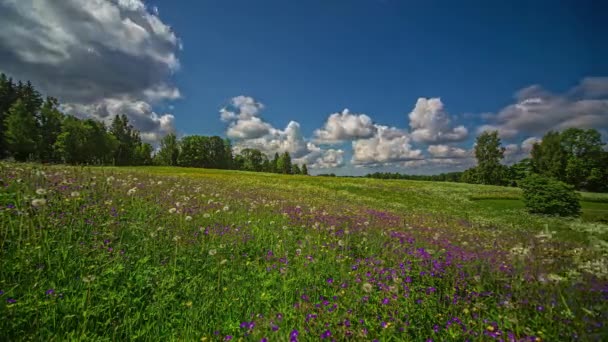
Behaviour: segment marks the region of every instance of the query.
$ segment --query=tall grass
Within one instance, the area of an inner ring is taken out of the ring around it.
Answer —
[[[0,335],[7,340],[239,340],[379,340],[383,341],[424,340],[603,340],[606,336],[608,277],[606,253],[599,240],[568,240],[565,232],[573,223],[554,228],[555,219],[530,217],[522,213],[489,214],[468,198],[489,188],[457,184],[328,179],[167,168],[134,169],[45,167],[25,164],[0,164],[0,314]],[[582,228],[579,236],[594,236]],[[523,215],[524,219],[508,220]]]

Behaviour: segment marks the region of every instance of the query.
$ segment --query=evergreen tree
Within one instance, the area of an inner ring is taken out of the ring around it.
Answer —
[[[227,137],[224,141],[224,148],[223,163],[223,167],[221,168],[227,169],[231,169],[234,167],[233,162],[233,157],[232,146],[231,142]]]
[[[4,74],[0,72],[0,158],[6,157],[7,148],[5,135],[6,131],[5,120],[9,110],[16,100],[17,99],[16,86],[11,79]]]
[[[52,162],[58,161],[57,157],[54,153],[53,146],[57,140],[58,137],[61,133],[62,128],[61,126],[63,119],[63,114],[57,109],[58,105],[58,101],[48,96],[40,111],[40,147],[39,152],[41,160],[47,162],[51,161]]]
[[[279,159],[280,158],[278,152],[275,152],[274,156],[271,162],[271,171],[269,172],[278,173],[279,173],[279,167],[278,169]]]
[[[501,142],[497,131],[485,132],[476,138],[475,154],[478,163],[477,170],[477,175],[478,181],[482,184],[487,184],[498,185],[503,183],[503,177],[505,168],[500,163],[504,156],[505,148],[501,146]]]
[[[294,163],[292,166],[292,171],[291,173],[295,175],[299,175],[301,174],[301,170],[299,166],[299,165]]]
[[[292,170],[292,166],[290,154],[288,152],[284,152],[280,157],[277,162],[277,169],[279,173],[288,174],[290,174]]]
[[[304,175],[309,175],[307,165],[305,164],[303,164],[301,170],[301,174]]]
[[[5,138],[8,151],[16,160],[23,161],[30,159],[37,159],[37,148],[40,143],[36,118],[28,110],[27,103],[19,99],[11,106],[5,120]]]

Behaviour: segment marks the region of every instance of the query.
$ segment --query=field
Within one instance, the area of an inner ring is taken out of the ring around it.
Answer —
[[[219,341],[224,340],[266,341],[353,340],[404,341],[486,340],[529,341],[607,340],[608,330],[608,195],[582,193],[584,213],[580,220],[535,216],[525,213],[518,189],[450,183],[296,176],[181,168],[86,168],[0,163],[0,335],[2,340],[97,340]]]

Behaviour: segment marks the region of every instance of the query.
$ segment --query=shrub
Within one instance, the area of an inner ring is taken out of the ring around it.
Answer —
[[[573,186],[567,184],[557,180],[539,175],[533,174],[520,181],[519,185],[523,192],[523,197],[527,210],[531,213],[552,215],[565,216],[579,216],[581,208],[579,201],[580,196],[575,190]]]

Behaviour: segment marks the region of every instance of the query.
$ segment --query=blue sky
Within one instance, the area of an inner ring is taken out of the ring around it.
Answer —
[[[18,43],[8,33],[0,35],[0,64],[0,70],[16,77],[27,77],[67,103],[65,111],[106,118],[116,110],[126,111],[153,142],[172,128],[181,134],[231,135],[236,147],[257,147],[268,153],[286,150],[321,173],[360,174],[382,170],[415,173],[431,173],[463,169],[473,164],[470,152],[476,134],[484,129],[498,129],[509,148],[508,162],[525,156],[531,143],[549,129],[591,127],[608,130],[608,46],[602,38],[608,36],[608,25],[601,20],[608,7],[596,1],[496,1],[437,1],[411,2],[391,0],[313,1],[230,1],[108,0],[104,6],[80,5],[77,10],[108,13],[108,17],[97,16],[99,31],[82,33],[64,14],[81,2],[74,0],[39,15],[28,12],[37,1],[27,0],[7,5],[15,25],[26,21],[13,18],[23,16],[33,22],[53,22],[88,47],[82,52],[51,33],[45,38],[59,46],[54,49],[36,44],[34,35]],[[69,56],[65,73],[77,80],[104,85],[77,98],[68,84],[56,86],[51,80],[54,71],[40,67],[44,63],[57,65],[56,59],[34,60],[26,54],[7,56],[8,49],[25,49],[44,56]],[[222,107],[235,115],[219,120]],[[324,127],[331,144],[318,137]],[[140,37],[131,22],[149,33]],[[115,72],[101,72],[107,66],[114,66]],[[139,50],[130,49],[123,43],[129,42]],[[327,126],[330,114],[338,113]],[[73,66],[82,59],[82,66]]]

